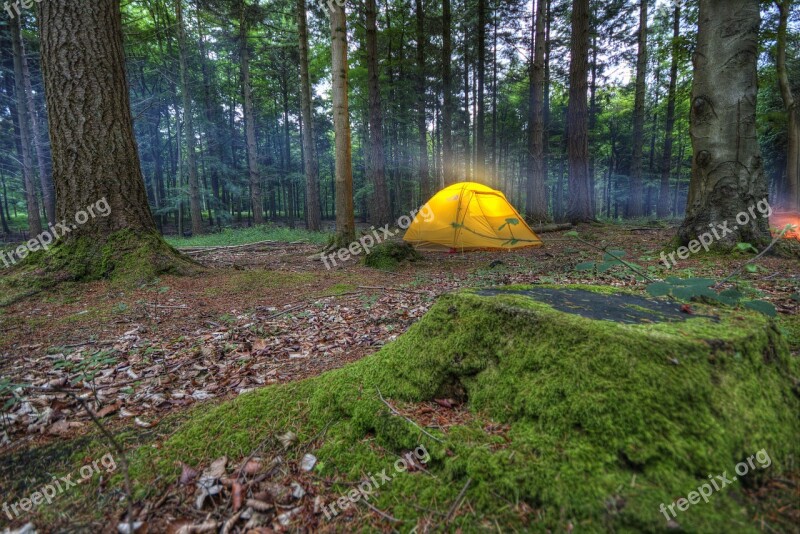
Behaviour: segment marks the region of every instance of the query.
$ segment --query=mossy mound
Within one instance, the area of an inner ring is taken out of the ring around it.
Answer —
[[[362,258],[364,265],[373,268],[383,270],[395,270],[404,262],[414,262],[420,260],[422,257],[413,246],[403,241],[388,241],[378,245]]]
[[[0,301],[0,305],[5,305],[25,296],[67,281],[89,281],[101,279],[111,279],[124,284],[139,284],[147,282],[162,274],[191,274],[201,270],[201,266],[168,245],[159,234],[135,232],[131,230],[122,230],[111,235],[104,241],[81,237],[58,243],[49,250],[35,252],[7,275],[0,279],[0,286],[8,297]]]
[[[303,443],[322,443],[316,451],[321,476],[339,481],[340,494],[367,474],[390,467],[397,456],[423,443],[431,455],[427,474],[404,473],[379,489],[371,504],[404,522],[401,529],[410,530],[431,509],[432,521],[443,521],[463,487],[469,504],[448,525],[470,532],[498,528],[503,530],[562,531],[571,523],[579,532],[666,532],[669,524],[659,508],[689,494],[715,475],[733,475],[735,465],[762,450],[770,457],[770,467],[751,469],[749,474],[678,515],[675,521],[687,532],[755,531],[741,497],[742,488],[780,474],[800,451],[800,400],[793,380],[800,372],[774,322],[758,313],[693,305],[696,315],[675,320],[654,314],[651,322],[629,324],[589,318],[537,301],[534,293],[485,296],[464,292],[441,297],[427,315],[404,335],[375,354],[349,366],[304,381],[265,388],[196,415],[158,450],[142,447],[134,461],[134,476],[141,481],[160,475],[174,481],[177,459],[198,466],[224,454],[231,458],[246,458],[260,442],[292,429]],[[438,398],[463,399],[475,417],[474,422],[450,426],[446,432],[429,429],[436,441],[390,410],[381,397],[396,406]]]

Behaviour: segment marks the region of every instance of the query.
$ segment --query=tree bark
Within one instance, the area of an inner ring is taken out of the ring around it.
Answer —
[[[67,270],[72,278],[95,278],[111,275],[118,277],[128,275],[140,282],[164,272],[191,270],[191,262],[177,255],[159,236],[149,207],[133,128],[122,37],[120,0],[51,0],[40,4],[41,57],[49,124],[58,218],[64,220],[70,228],[69,233],[61,229],[63,251],[47,258],[49,270]],[[82,223],[78,212],[88,212],[95,206],[95,215]],[[104,198],[109,210],[106,216],[97,213]]]
[[[258,225],[264,224],[263,205],[260,175],[258,163],[257,145],[255,129],[255,119],[249,63],[250,59],[248,40],[249,27],[245,4],[244,0],[240,0],[239,40],[240,52],[240,63],[244,109],[245,131],[247,151],[250,192],[253,217],[253,224]]]
[[[635,97],[632,138],[633,148],[631,166],[631,180],[630,193],[627,213],[628,217],[634,218],[643,216],[643,188],[642,165],[644,136],[645,104],[647,60],[647,27],[648,21],[647,16],[647,0],[640,0],[640,22],[638,34],[638,44]]]
[[[442,162],[443,180],[446,186],[457,182],[454,170],[452,133],[454,104],[452,81],[452,21],[450,0],[442,0],[443,17],[442,75],[443,105],[442,112]]]
[[[476,105],[477,109],[476,116],[475,150],[475,174],[478,181],[486,183],[487,177],[485,162],[485,76],[486,36],[485,32],[486,22],[486,0],[478,0],[478,18],[477,22],[478,26],[477,37],[477,86]]]
[[[330,25],[332,40],[332,80],[333,116],[335,139],[335,180],[336,240],[338,244],[345,245],[355,239],[353,199],[353,186],[351,144],[351,135],[348,106],[348,76],[346,16],[344,7],[335,4],[330,15]]]
[[[24,49],[22,45],[21,28],[21,16],[15,21],[11,21],[11,34],[14,62],[14,71],[15,91],[17,99],[16,106],[20,139],[20,148],[23,167],[22,171],[25,188],[29,230],[31,238],[41,233],[42,229],[37,192],[33,179],[33,166],[31,152],[31,140],[32,140],[28,101],[28,95],[25,90],[23,60]]]
[[[44,151],[45,147],[42,141],[41,126],[36,112],[30,72],[28,64],[24,40],[21,29],[22,17],[18,18],[20,26],[20,42],[22,62],[23,80],[26,96],[27,111],[30,119],[33,144],[36,151],[36,156],[39,179],[42,190],[42,198],[47,218],[50,223],[55,223],[55,196],[52,178],[48,172],[46,160]]]
[[[678,59],[680,52],[679,38],[680,34],[680,24],[681,8],[677,3],[674,8],[672,54],[671,61],[667,108],[665,123],[665,130],[664,149],[662,157],[660,190],[657,211],[658,218],[662,219],[668,217],[670,213],[670,181],[672,165],[673,133],[675,118],[678,66]]]
[[[419,170],[422,201],[426,201],[433,195],[433,190],[429,175],[428,146],[426,112],[426,84],[425,51],[426,39],[423,0],[415,0],[416,34],[417,89],[417,115]]]
[[[385,164],[383,126],[379,76],[377,41],[377,11],[376,0],[366,0],[365,12],[366,22],[367,65],[368,77],[370,146],[369,169],[370,179],[374,188],[374,203],[372,211],[372,222],[377,225],[384,225],[390,220],[388,191],[385,176]]]
[[[309,72],[309,54],[306,0],[297,0],[297,15],[299,39],[300,79],[300,86],[303,130],[303,146],[306,186],[306,216],[307,228],[312,231],[319,231],[321,226],[320,197],[318,159],[314,134],[311,86]]]
[[[193,235],[203,234],[202,209],[197,173],[196,143],[192,105],[192,98],[189,86],[185,31],[183,17],[183,0],[176,0],[176,21],[178,38],[180,73],[182,101],[184,113],[184,131],[187,149],[187,164],[191,222]]]
[[[791,0],[776,0],[775,2],[779,10],[780,20],[777,38],[777,71],[779,84],[782,97],[787,114],[788,136],[786,178],[786,197],[783,202],[790,211],[800,211],[800,118],[798,114],[797,104],[789,81],[786,63],[787,31],[788,19],[792,2]]]
[[[686,217],[679,231],[679,238],[684,244],[727,222],[729,231],[720,230],[720,237],[712,242],[713,249],[728,250],[739,241],[759,245],[769,241],[768,220],[759,214],[737,221],[737,216],[767,200],[768,192],[756,131],[757,73],[758,39],[760,16],[758,0],[729,0],[723,3],[716,0],[700,0],[691,107],[690,130],[694,154]]]
[[[569,100],[567,114],[568,136],[568,170],[569,196],[567,212],[568,221],[573,223],[588,222],[594,219],[592,209],[590,185],[588,147],[588,109],[587,105],[588,89],[589,12],[589,0],[573,0],[571,24],[572,28],[570,47],[571,52],[570,69]]]
[[[530,82],[529,145],[526,216],[532,222],[540,222],[548,220],[546,178],[544,174],[544,104],[545,68],[545,0],[535,0],[531,38],[532,49],[530,71]]]

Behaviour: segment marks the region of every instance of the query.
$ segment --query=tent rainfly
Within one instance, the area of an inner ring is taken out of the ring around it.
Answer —
[[[417,217],[408,229],[403,240],[422,250],[445,251],[494,250],[541,246],[542,242],[501,192],[481,184],[470,182],[463,182],[446,187],[433,196],[419,212],[431,214],[425,218]]]

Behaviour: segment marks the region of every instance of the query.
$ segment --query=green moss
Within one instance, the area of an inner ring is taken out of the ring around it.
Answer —
[[[383,270],[394,270],[398,268],[400,264],[407,261],[412,262],[417,261],[423,257],[410,244],[403,242],[388,241],[378,245],[362,258],[364,265],[373,268]]]
[[[233,273],[227,278],[222,286],[209,287],[204,292],[205,296],[232,295],[248,294],[265,289],[272,289],[280,287],[288,289],[301,286],[315,280],[315,275],[311,273],[303,273],[269,270],[250,270],[246,271]]]
[[[66,281],[88,281],[107,278],[123,286],[136,286],[150,281],[162,274],[189,274],[201,271],[201,267],[192,260],[181,255],[173,249],[156,233],[141,233],[130,230],[122,230],[111,235],[104,241],[98,241],[85,236],[59,243],[49,250],[35,252],[9,274],[0,279],[0,287],[5,298],[0,302],[0,306],[6,305]]]
[[[755,484],[764,473],[776,477],[800,451],[799,401],[790,377],[800,373],[775,325],[760,314],[695,306],[699,315],[682,322],[626,325],[587,319],[517,295],[483,297],[468,292],[443,296],[424,318],[399,339],[355,364],[300,382],[266,388],[197,414],[159,449],[140,448],[133,470],[143,492],[157,475],[174,480],[177,459],[199,466],[224,453],[232,458],[245,458],[265,437],[276,450],[275,436],[292,429],[303,444],[321,435],[321,474],[340,480],[342,491],[368,473],[390,467],[396,456],[422,442],[431,453],[430,474],[403,474],[381,488],[373,504],[413,526],[423,508],[445,513],[467,480],[471,481],[466,496],[475,515],[463,514],[451,524],[473,532],[481,528],[476,516],[509,529],[562,530],[570,522],[584,531],[666,531],[666,521],[658,507],[688,494],[716,474],[731,473],[737,463],[763,449],[773,460],[768,472],[757,469],[742,480],[678,515],[678,521],[687,531],[724,532],[733,524],[747,531],[750,516],[741,504],[741,484]],[[473,423],[451,427],[447,434],[432,430],[444,443],[435,442],[403,419],[390,414],[377,391],[396,405],[444,397],[463,398],[477,418]],[[488,435],[482,427],[497,422],[507,425],[506,433]],[[526,516],[513,504],[522,502],[536,512]]]

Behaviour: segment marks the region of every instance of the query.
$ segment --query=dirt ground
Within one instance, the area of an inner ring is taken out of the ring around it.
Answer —
[[[540,283],[570,284],[585,283],[644,289],[644,284],[623,268],[602,274],[573,269],[577,263],[599,260],[603,255],[564,232],[543,233],[544,247],[513,252],[425,253],[422,261],[400,267],[396,272],[376,271],[353,261],[329,270],[312,256],[319,249],[307,244],[264,244],[259,246],[194,252],[193,257],[208,269],[202,274],[186,278],[167,276],[140,288],[123,288],[107,281],[67,285],[0,309],[0,377],[10,384],[31,384],[42,392],[26,398],[4,414],[0,431],[0,486],[10,493],[19,488],[20,458],[60,443],[76,441],[95,431],[85,410],[69,393],[50,394],[47,388],[63,388],[81,397],[110,430],[153,433],[163,421],[201,403],[215,403],[262,386],[301,379],[347,364],[375,351],[401,334],[427,311],[438,295],[461,288]],[[670,273],[657,263],[661,252],[674,236],[675,229],[588,225],[577,229],[581,238],[596,245],[626,252],[626,257],[644,267],[655,266],[652,276],[701,276],[722,279],[753,256],[749,254],[727,256],[697,255],[681,262]],[[771,302],[794,334],[800,333],[800,261],[767,256],[758,261],[758,272],[744,271],[738,280],[745,292]],[[800,355],[800,339],[791,339],[794,356]]]

